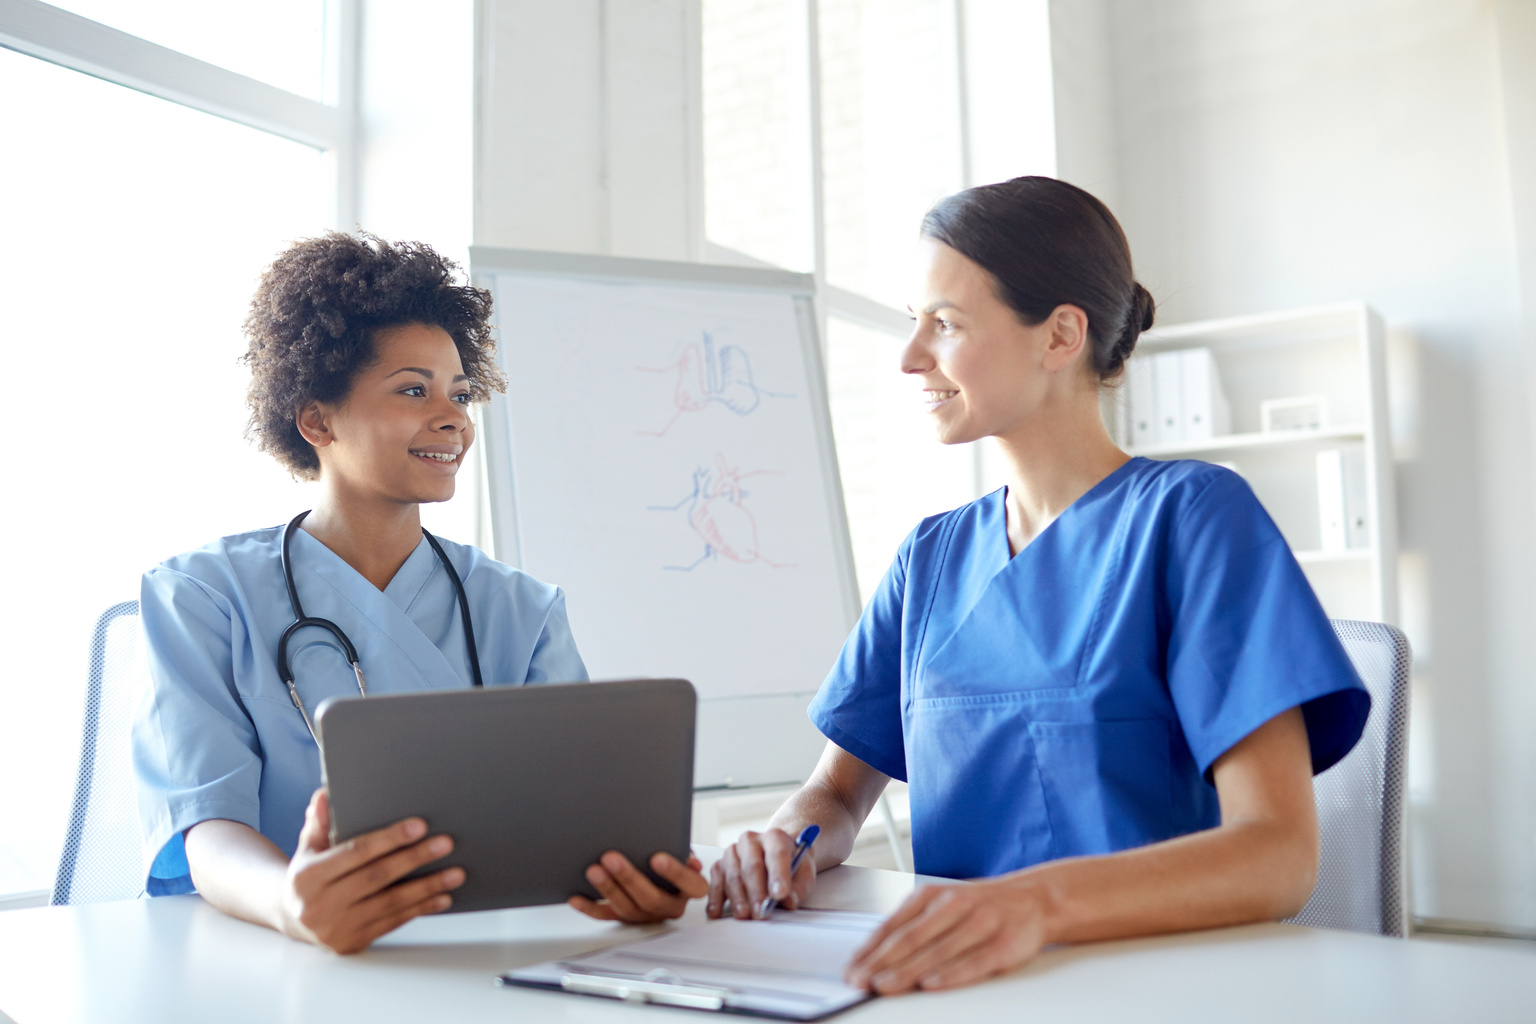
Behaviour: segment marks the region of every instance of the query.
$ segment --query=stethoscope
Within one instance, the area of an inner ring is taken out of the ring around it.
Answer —
[[[295,618],[281,636],[278,647],[278,663],[280,675],[317,746],[320,742],[317,732],[297,689],[288,651],[288,644],[292,635],[301,628],[316,627],[326,630],[340,645],[354,673],[360,694],[367,697],[366,683],[355,647],[343,630],[330,620],[305,615],[297,591],[291,564],[290,551],[293,535],[310,511],[306,510],[295,517],[285,529],[281,547],[281,562],[287,591]],[[474,686],[483,686],[467,596],[460,577],[437,539],[424,528],[421,532],[446,570],[456,592]]]

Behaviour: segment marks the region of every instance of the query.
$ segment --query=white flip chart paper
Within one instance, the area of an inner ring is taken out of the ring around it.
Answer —
[[[593,677],[678,676],[692,680],[703,699],[815,691],[831,667],[853,621],[841,503],[829,440],[817,430],[826,415],[814,345],[806,346],[802,313],[793,295],[658,283],[629,283],[498,273],[495,300],[508,387],[513,487],[521,568],[564,589],[574,635]]]

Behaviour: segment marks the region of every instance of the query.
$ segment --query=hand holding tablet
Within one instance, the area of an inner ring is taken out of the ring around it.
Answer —
[[[451,862],[425,865],[405,877],[409,880],[456,865],[465,873],[448,912],[567,902],[596,917],[641,921],[677,915],[688,898],[707,890],[689,849],[696,694],[685,680],[635,680],[606,683],[507,687],[338,699],[321,704],[317,717],[335,843],[414,817],[424,819],[431,833],[453,837]]]

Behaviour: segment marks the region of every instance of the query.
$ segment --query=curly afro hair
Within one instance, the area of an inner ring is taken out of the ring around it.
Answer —
[[[458,266],[421,242],[388,242],[371,235],[334,232],[294,243],[265,270],[243,327],[250,343],[242,360],[253,372],[247,398],[252,414],[246,434],[301,479],[317,479],[320,466],[315,450],[297,430],[296,414],[311,402],[339,402],[348,395],[356,375],[375,360],[374,336],[382,329],[410,324],[438,326],[454,339],[474,401],[487,401],[492,391],[505,391],[505,379],[494,362],[495,347],[488,321],[493,303],[489,291],[455,283]]]

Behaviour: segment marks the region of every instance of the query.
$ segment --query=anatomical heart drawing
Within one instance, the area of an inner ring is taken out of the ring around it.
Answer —
[[[664,570],[690,572],[714,558],[742,564],[758,563],[774,569],[794,568],[794,564],[772,561],[760,551],[757,523],[748,503],[751,494],[743,485],[744,480],[757,476],[778,476],[775,472],[760,470],[744,473],[729,465],[723,454],[716,453],[714,466],[699,466],[692,474],[692,490],[680,501],[671,505],[648,506],[649,511],[685,513],[687,524],[703,544],[703,551],[694,561],[683,565],[663,565]]]
[[[711,334],[704,331],[702,341],[688,344],[675,362],[661,367],[635,367],[641,373],[676,376],[672,396],[674,409],[669,419],[657,430],[640,429],[636,432],[645,436],[664,437],[683,415],[702,412],[714,404],[738,416],[748,416],[758,408],[763,398],[795,398],[792,394],[767,391],[757,385],[749,355],[737,345],[726,345],[717,349]]]

